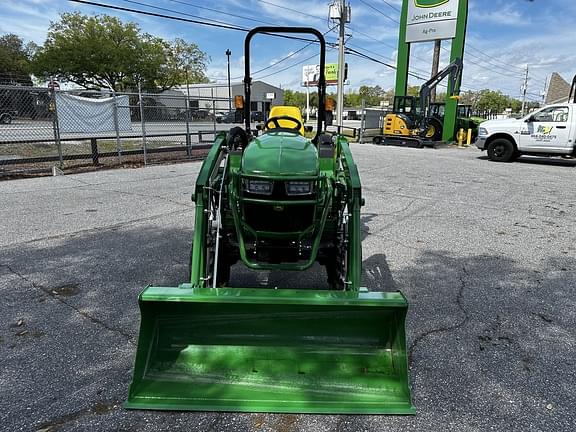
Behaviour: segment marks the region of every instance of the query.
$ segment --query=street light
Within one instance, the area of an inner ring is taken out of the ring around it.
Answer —
[[[228,79],[228,83],[229,103],[229,111],[233,110],[232,109],[231,102],[231,92],[230,73],[230,58],[231,52],[228,48],[225,53],[227,55],[227,59]]]

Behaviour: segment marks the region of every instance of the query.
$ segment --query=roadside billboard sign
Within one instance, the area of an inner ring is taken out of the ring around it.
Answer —
[[[304,65],[302,73],[302,86],[306,87],[311,86],[317,86],[320,74],[320,65]],[[327,85],[337,85],[338,79],[338,64],[325,64],[325,76]]]
[[[408,15],[406,31],[406,43],[431,41],[442,39],[451,39],[455,37],[457,25],[459,5],[459,0],[408,0]]]

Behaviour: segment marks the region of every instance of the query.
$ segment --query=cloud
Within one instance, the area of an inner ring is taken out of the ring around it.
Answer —
[[[476,3],[470,4],[470,19],[481,23],[484,25],[496,25],[517,26],[521,26],[521,27],[533,25],[531,17],[527,16],[517,9],[517,5],[509,3],[499,5],[491,2],[489,5],[483,2],[481,7],[478,7]]]

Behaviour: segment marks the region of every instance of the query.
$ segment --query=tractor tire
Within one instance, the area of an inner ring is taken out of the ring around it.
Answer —
[[[12,120],[12,116],[9,114],[2,114],[4,115],[0,116],[0,123],[5,124],[11,124]]]
[[[337,290],[341,291],[346,289],[346,281],[348,270],[348,258],[349,236],[348,230],[350,226],[346,223],[343,223],[343,219],[340,216],[339,227],[334,243],[334,246],[329,253],[328,258],[325,264],[328,284],[330,290]]]
[[[426,138],[432,141],[439,141],[442,139],[443,131],[443,126],[441,122],[436,119],[432,118],[428,123],[428,129],[426,133]]]
[[[517,156],[517,151],[513,143],[506,139],[502,138],[498,138],[491,142],[488,146],[487,151],[488,157],[491,161],[500,162],[510,162],[514,160]]]
[[[218,287],[223,287],[228,285],[229,283],[231,272],[231,265],[221,252],[220,254],[218,268],[217,282],[216,285]],[[188,263],[188,282],[192,281],[192,270],[193,248],[193,244],[190,249],[190,255]]]
[[[334,290],[341,291],[345,289],[345,284],[340,276],[340,272],[341,265],[335,253],[334,256],[329,258],[329,261],[325,265],[328,285],[330,290]]]

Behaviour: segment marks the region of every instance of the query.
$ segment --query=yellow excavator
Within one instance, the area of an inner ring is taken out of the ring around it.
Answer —
[[[449,77],[449,89],[451,89],[451,98],[458,99],[459,87],[463,66],[462,60],[458,58],[453,62],[421,86],[419,97],[409,96],[395,96],[394,101],[393,112],[385,116],[383,127],[383,134],[373,138],[374,144],[395,145],[403,145],[421,147],[428,143],[441,140],[443,131],[443,125],[441,121],[433,116],[431,110],[431,92],[444,78]]]

